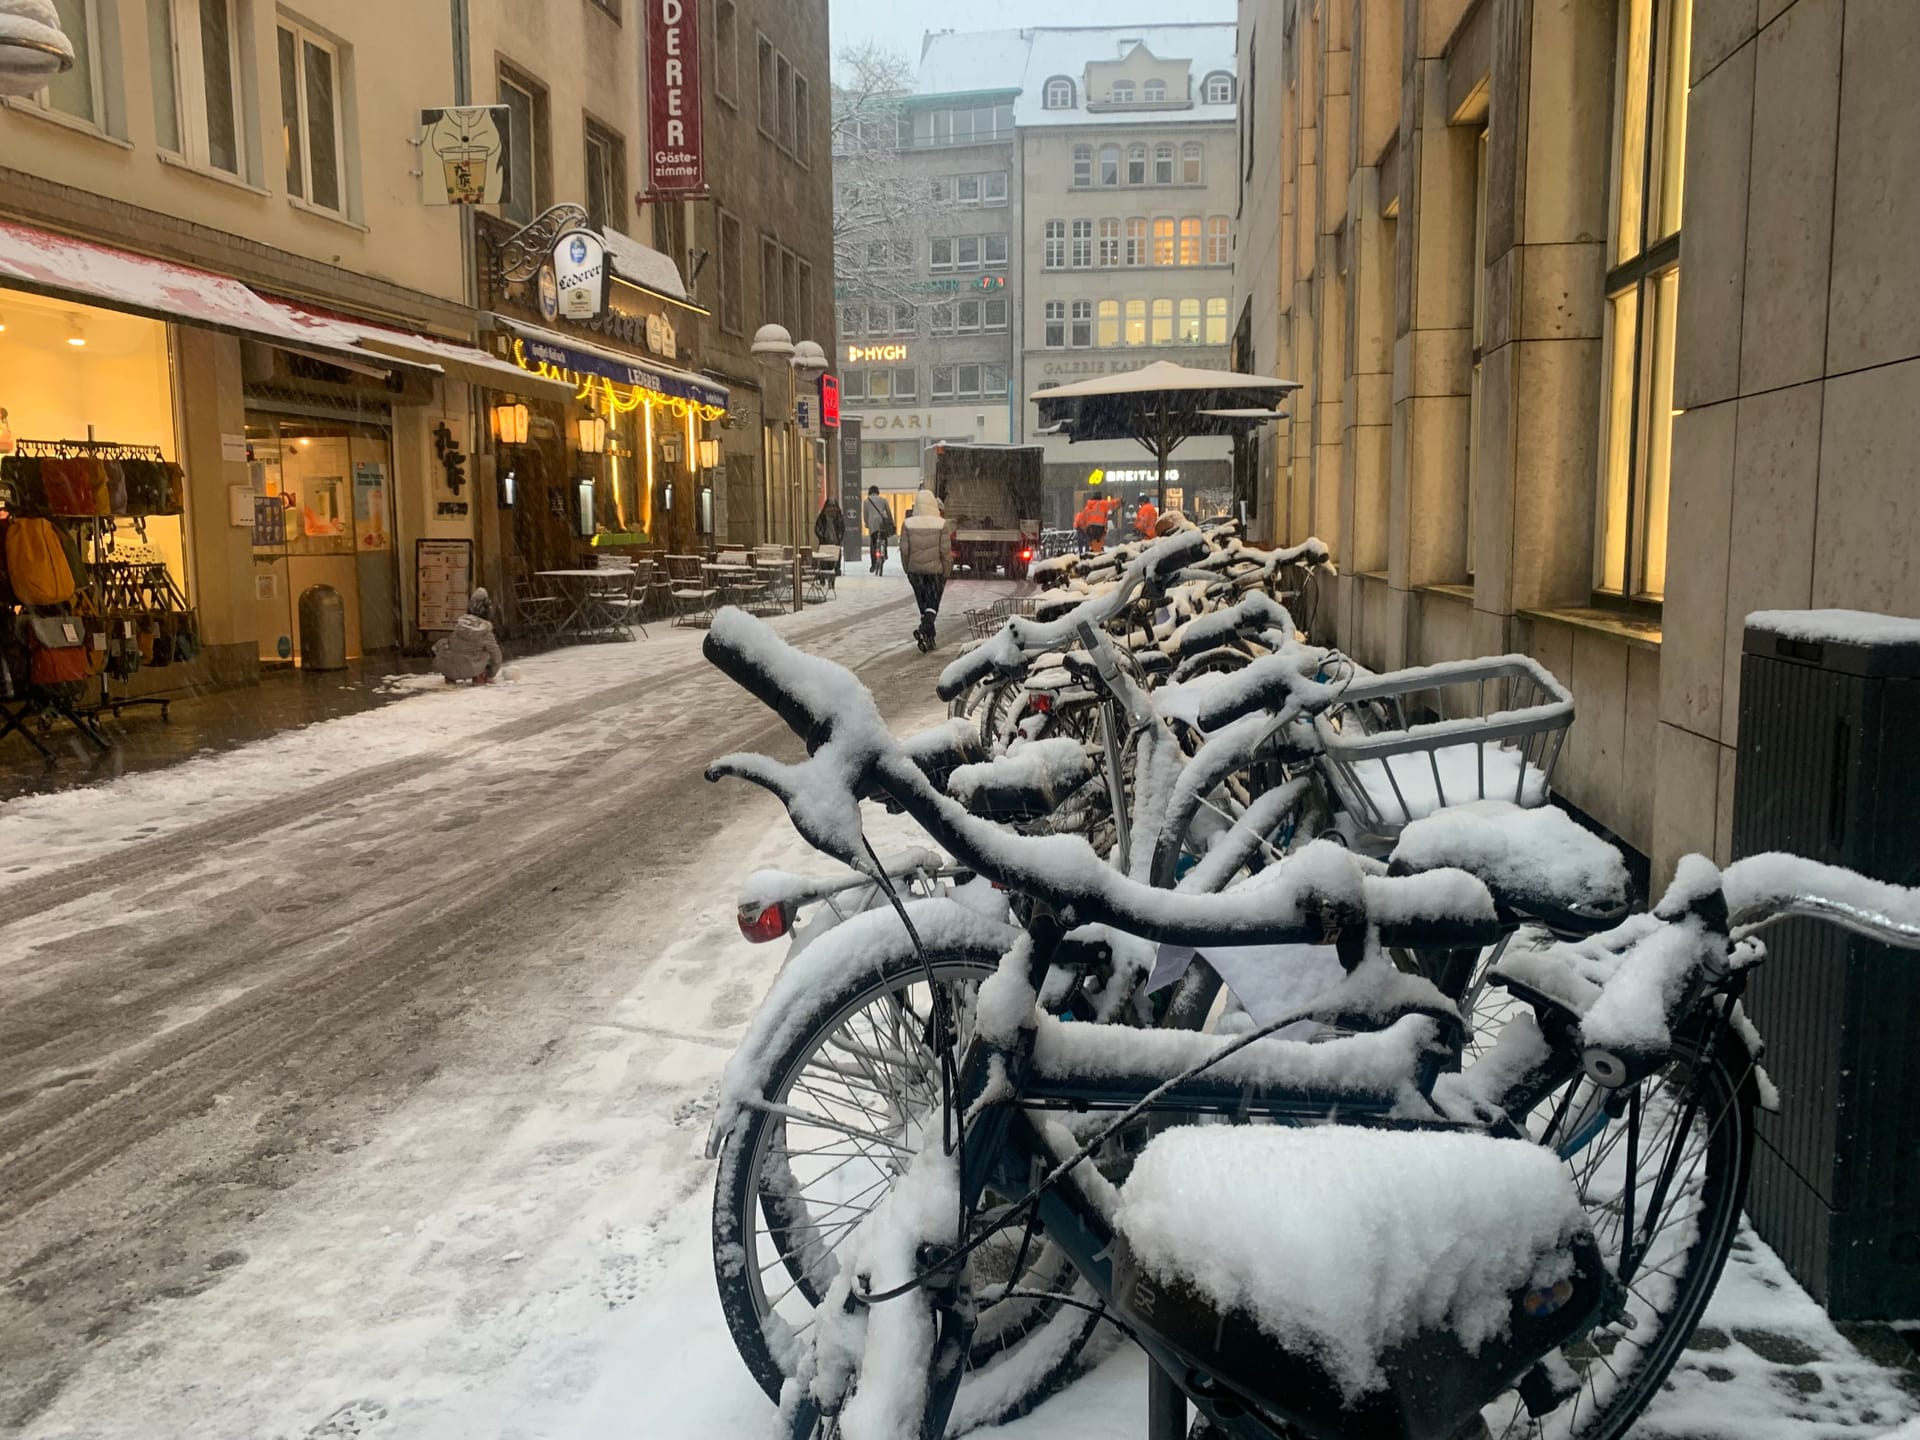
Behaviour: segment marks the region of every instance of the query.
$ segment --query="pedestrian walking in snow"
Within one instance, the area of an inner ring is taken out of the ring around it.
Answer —
[[[492,606],[487,590],[477,587],[471,592],[467,614],[459,617],[451,631],[434,644],[434,667],[450,685],[466,680],[478,685],[489,684],[503,664],[503,656],[491,622]]]
[[[818,545],[823,548],[831,547],[836,553],[834,574],[840,574],[840,561],[846,529],[846,518],[842,509],[836,500],[829,498],[823,504],[814,524],[814,531]]]
[[[887,550],[887,540],[894,532],[894,521],[892,511],[886,500],[881,497],[879,487],[870,485],[863,507],[862,518],[869,537],[870,561],[871,573],[877,576],[883,573]]]
[[[913,510],[901,530],[902,563],[913,591],[919,617],[915,632],[916,642],[924,653],[933,650],[936,638],[936,620],[946,584],[952,570],[952,527],[944,517],[937,496],[924,487],[916,495]]]

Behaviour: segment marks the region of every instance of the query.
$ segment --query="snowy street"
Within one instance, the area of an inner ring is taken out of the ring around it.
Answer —
[[[565,1437],[762,1435],[773,1412],[734,1354],[714,1293],[707,1234],[713,1166],[702,1155],[714,1082],[785,949],[746,945],[733,922],[735,888],[752,868],[824,869],[760,791],[702,780],[705,761],[741,747],[794,752],[784,728],[699,658],[700,632],[655,626],[648,641],[540,655],[487,691],[410,680],[397,703],[183,766],[0,806],[0,1433],[46,1440]],[[1695,1437],[1879,1435],[1911,1416],[1916,1402],[1841,1337],[1750,1235],[1741,1241],[1700,1337],[1641,1433]],[[904,581],[848,575],[834,603],[774,622],[791,639],[856,669],[900,733],[940,717],[932,681],[965,634],[960,612],[1006,587],[961,581],[948,592],[940,653],[914,653]],[[1144,1368],[1122,1348],[1068,1392],[999,1435],[1143,1436]],[[875,844],[909,837],[877,815]]]

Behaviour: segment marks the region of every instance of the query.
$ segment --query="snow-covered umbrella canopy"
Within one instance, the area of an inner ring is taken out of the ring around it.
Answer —
[[[71,41],[64,35],[52,0],[0,0],[0,95],[29,95],[43,88],[50,80],[72,68],[75,62]]]
[[[1038,404],[1042,432],[1066,434],[1072,443],[1133,439],[1154,455],[1161,474],[1161,499],[1164,504],[1164,478],[1168,458],[1181,443],[1195,436],[1238,436],[1267,421],[1285,416],[1277,407],[1286,396],[1301,386],[1295,381],[1228,371],[1199,369],[1170,362],[1155,362],[1139,369],[1035,392],[1030,398]]]

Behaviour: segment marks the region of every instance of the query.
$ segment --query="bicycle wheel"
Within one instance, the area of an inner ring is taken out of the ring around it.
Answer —
[[[1629,1114],[1609,1114],[1604,1093],[1581,1079],[1567,1103],[1542,1104],[1524,1126],[1537,1141],[1562,1151],[1606,1262],[1620,1276],[1629,1194],[1633,1201],[1632,1265],[1624,1316],[1598,1328],[1560,1352],[1580,1381],[1572,1396],[1545,1417],[1531,1418],[1516,1396],[1505,1396],[1482,1412],[1493,1440],[1619,1440],[1652,1400],[1680,1355],[1710,1297],[1736,1234],[1754,1141],[1751,1098],[1739,1074],[1729,1068],[1726,1055],[1745,1056],[1737,1041],[1722,1055],[1688,1054],[1640,1085],[1639,1164],[1628,1175]],[[1663,1194],[1661,1173],[1671,1173]]]
[[[774,1067],[765,1100],[781,1110],[752,1109],[730,1134],[721,1153],[714,1208],[715,1269],[723,1310],[741,1357],[771,1399],[795,1370],[814,1311],[838,1272],[835,1252],[892,1184],[928,1125],[939,1125],[940,1071],[926,1039],[933,1001],[922,965],[910,957],[891,957],[819,1003],[815,1017]],[[963,1381],[955,1413],[974,1425],[1010,1420],[1061,1388],[1098,1317],[1040,1299],[993,1297],[1009,1289],[1048,1295],[1074,1283],[1065,1257],[1038,1238],[1029,1246],[1016,1226],[977,1251],[971,1265],[983,1301],[968,1363],[970,1372],[991,1372]],[[932,971],[965,1027],[974,988],[996,968],[991,962],[971,957],[934,959]],[[996,1218],[991,1196],[980,1221]]]

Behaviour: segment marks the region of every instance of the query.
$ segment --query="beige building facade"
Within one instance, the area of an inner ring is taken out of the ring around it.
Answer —
[[[1879,0],[1243,0],[1239,31],[1242,176],[1235,294],[1236,364],[1302,380],[1290,421],[1249,449],[1242,466],[1275,539],[1326,538],[1344,567],[1332,629],[1341,645],[1374,667],[1518,650],[1537,656],[1573,687],[1579,709],[1555,783],[1565,798],[1648,858],[1657,883],[1687,850],[1729,856],[1742,621],[1753,609],[1840,606],[1920,615],[1920,435],[1920,298],[1902,254],[1920,222],[1920,95],[1902,77],[1920,57],[1920,7]]]

